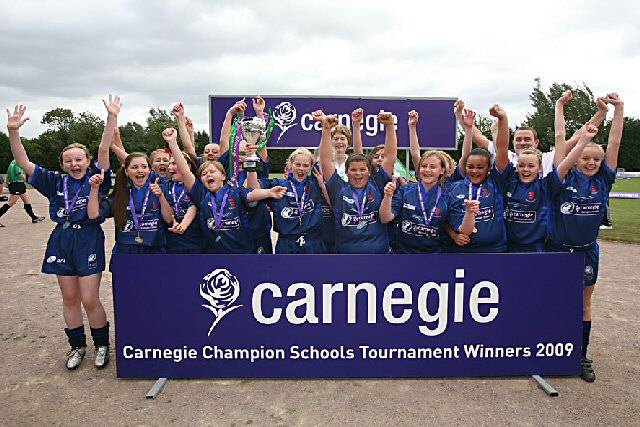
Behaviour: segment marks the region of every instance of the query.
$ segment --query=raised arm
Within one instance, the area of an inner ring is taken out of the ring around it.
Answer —
[[[268,123],[269,117],[264,113],[266,106],[266,102],[262,96],[258,95],[252,99],[252,105],[257,117],[262,118]],[[268,157],[268,151],[266,146],[261,149],[257,153],[263,161],[267,161]]]
[[[125,160],[128,155],[127,151],[124,147],[120,134],[119,128],[116,126],[113,133],[113,142],[110,147],[116,156],[121,165],[124,165]]]
[[[103,102],[108,113],[106,123],[102,134],[102,138],[98,150],[98,167],[103,170],[109,169],[110,165],[109,154],[110,147],[113,141],[115,128],[117,130],[117,117],[121,109],[121,105],[120,98],[117,96],[113,97],[109,95],[108,101],[103,99]]]
[[[244,97],[238,101],[226,112],[225,117],[221,131],[220,142],[219,140],[220,150],[220,155],[229,150],[229,141],[231,132],[232,122],[234,117],[236,113],[245,111],[247,107]]]
[[[395,216],[392,211],[392,199],[397,187],[397,180],[395,176],[392,176],[392,180],[385,185],[384,190],[384,194],[379,210],[380,221],[384,224],[386,224],[394,220]]]
[[[397,158],[397,136],[394,122],[393,113],[381,111],[378,115],[378,122],[383,124],[385,127],[385,142],[384,153],[385,157],[383,162],[382,167],[389,176],[393,176],[394,168]]]
[[[459,163],[458,164],[459,173],[463,176],[466,176],[466,171],[465,167],[467,159],[472,149],[472,138],[475,119],[476,114],[473,110],[465,109],[461,117],[462,117],[461,124],[464,131],[464,135],[462,151]]]
[[[334,115],[326,116],[321,109],[312,113],[313,120],[322,122],[322,129],[321,140],[319,148],[319,160],[323,175],[326,180],[330,179],[333,175],[335,171],[335,163],[333,149],[331,142],[331,137],[330,133],[333,126],[337,125],[337,117]]]
[[[408,113],[408,126],[409,134],[410,152],[412,163],[416,172],[416,176],[419,171],[420,155],[420,151],[419,140],[417,132],[417,124],[419,120],[419,112],[413,110]]]
[[[614,113],[609,134],[608,143],[606,150],[606,162],[609,167],[615,171],[617,167],[618,158],[618,154],[622,136],[624,120],[624,104],[623,102],[616,93],[612,93],[607,96],[607,101],[613,105],[614,105]]]
[[[361,125],[363,120],[364,113],[362,108],[357,108],[351,113],[352,119],[352,124],[353,146],[353,150],[354,154],[364,154],[362,139]]]
[[[607,97],[597,97],[596,102],[597,110],[591,118],[587,123],[594,125],[595,127],[599,127],[604,121],[608,112]],[[566,146],[565,151],[570,151],[579,139],[581,132],[585,129],[581,128],[574,133],[569,140],[566,141]]]
[[[585,129],[576,145],[574,147],[569,153],[560,163],[557,168],[558,175],[561,181],[563,181],[571,169],[577,162],[587,144],[592,141],[597,132],[597,128],[591,124],[587,124]]]
[[[177,131],[173,128],[168,128],[161,132],[171,151],[177,166],[183,178],[183,183],[188,192],[192,190],[196,178],[190,169],[189,165],[179,147],[177,141]]]
[[[176,118],[178,125],[178,132],[185,152],[197,159],[197,154],[194,146],[191,141],[191,136],[187,126],[185,112],[183,104],[179,102],[173,106],[172,113]]]
[[[34,174],[35,170],[35,164],[30,161],[21,141],[19,133],[19,129],[29,118],[24,116],[27,107],[23,105],[16,105],[12,114],[9,109],[6,110],[8,118],[7,125],[11,149],[14,158],[18,166],[24,170],[30,176]]]
[[[261,186],[257,176],[257,172],[253,171],[254,172],[247,172],[247,178],[245,182],[247,188],[256,189],[261,189]]]
[[[558,99],[555,104],[554,129],[555,138],[554,159],[554,165],[557,167],[562,160],[566,155],[567,151],[566,136],[566,125],[564,111],[564,105],[572,99],[572,92],[569,90],[563,92],[563,93]]]
[[[506,111],[496,104],[489,109],[490,115],[497,118],[498,122],[498,129],[495,143],[496,145],[496,154],[495,165],[499,171],[504,171],[509,162],[508,154],[509,138],[509,133],[508,120]]]

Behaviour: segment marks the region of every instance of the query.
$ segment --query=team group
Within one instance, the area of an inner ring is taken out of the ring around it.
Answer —
[[[28,183],[50,200],[49,217],[57,224],[48,241],[42,268],[43,273],[56,274],[63,297],[63,310],[70,346],[66,368],[77,369],[86,353],[86,342],[81,309],[85,307],[96,351],[95,366],[102,367],[109,362],[109,323],[99,297],[100,278],[105,266],[104,234],[100,224],[112,216],[116,232],[112,260],[120,254],[272,253],[271,229],[278,233],[275,254],[362,253],[369,254],[463,252],[573,252],[585,255],[582,379],[595,381],[591,359],[585,358],[591,327],[591,297],[598,273],[599,248],[596,240],[614,180],[623,123],[623,103],[615,92],[598,99],[596,115],[567,140],[563,106],[572,99],[568,90],[556,102],[554,150],[545,154],[537,150],[538,140],[534,128],[517,128],[513,139],[514,152],[509,151],[509,126],[506,112],[496,104],[488,111],[496,120],[490,141],[474,126],[475,113],[458,100],[453,110],[464,131],[463,153],[458,164],[444,151],[428,150],[422,154],[417,135],[418,112],[408,112],[411,155],[417,182],[409,182],[393,175],[397,154],[397,140],[392,112],[379,112],[378,119],[385,127],[385,143],[364,154],[361,134],[362,108],[352,112],[352,130],[338,123],[337,116],[315,111],[312,117],[322,125],[321,143],[315,153],[300,147],[288,156],[284,178],[270,178],[267,147],[234,140],[234,117],[246,114],[249,105],[242,98],[226,112],[219,144],[207,144],[201,157],[196,156],[193,126],[180,103],[173,108],[179,129],[167,128],[162,134],[169,147],[147,154],[127,152],[121,141],[116,120],[122,106],[118,97],[106,99],[107,119],[95,163],[84,144],[70,144],[58,156],[63,173],[48,170],[30,162],[18,132],[27,119],[24,105],[7,112],[10,143],[15,161],[28,177]],[[592,141],[610,106],[615,107],[606,151]],[[111,148],[121,163],[111,190],[109,152]],[[257,153],[263,164],[257,171],[243,170],[244,161]],[[265,100],[257,96],[251,102],[256,117],[265,117]],[[351,144],[354,153],[346,155]]]

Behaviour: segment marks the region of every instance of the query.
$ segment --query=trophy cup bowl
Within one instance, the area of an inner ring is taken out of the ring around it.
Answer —
[[[244,118],[240,124],[244,138],[247,144],[256,145],[261,135],[263,135],[266,130],[267,124],[266,120],[258,117]],[[255,152],[244,159],[243,164],[243,169],[249,172],[260,172],[262,169],[262,163],[260,158]]]

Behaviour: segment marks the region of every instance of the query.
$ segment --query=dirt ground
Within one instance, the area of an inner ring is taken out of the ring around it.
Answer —
[[[61,296],[54,276],[40,274],[40,268],[47,237],[53,227],[51,221],[32,225],[20,203],[1,218],[5,228],[0,228],[0,301],[0,425],[168,425],[390,425],[474,424],[479,425],[640,425],[640,275],[639,270],[640,246],[602,242],[600,279],[594,297],[594,318],[590,355],[595,361],[597,381],[590,385],[577,378],[549,378],[561,395],[549,398],[528,378],[429,379],[393,380],[169,380],[163,392],[153,401],[144,397],[154,380],[117,380],[114,362],[101,372],[92,367],[93,349],[78,371],[70,372],[64,368],[66,347],[61,310]],[[110,273],[105,273],[100,295],[112,320],[113,310]],[[47,207],[45,198],[30,190],[36,212],[45,216]],[[113,244],[113,228],[111,220],[105,226],[109,249]]]

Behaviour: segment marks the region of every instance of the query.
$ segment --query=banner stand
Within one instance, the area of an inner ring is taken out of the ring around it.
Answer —
[[[537,383],[539,387],[543,389],[543,390],[548,396],[553,397],[557,397],[559,394],[557,390],[548,382],[539,375],[532,375],[532,377]]]
[[[161,392],[165,385],[168,379],[163,377],[164,378],[158,378],[154,384],[151,388],[146,394],[145,397],[148,399],[155,399],[156,396]]]

